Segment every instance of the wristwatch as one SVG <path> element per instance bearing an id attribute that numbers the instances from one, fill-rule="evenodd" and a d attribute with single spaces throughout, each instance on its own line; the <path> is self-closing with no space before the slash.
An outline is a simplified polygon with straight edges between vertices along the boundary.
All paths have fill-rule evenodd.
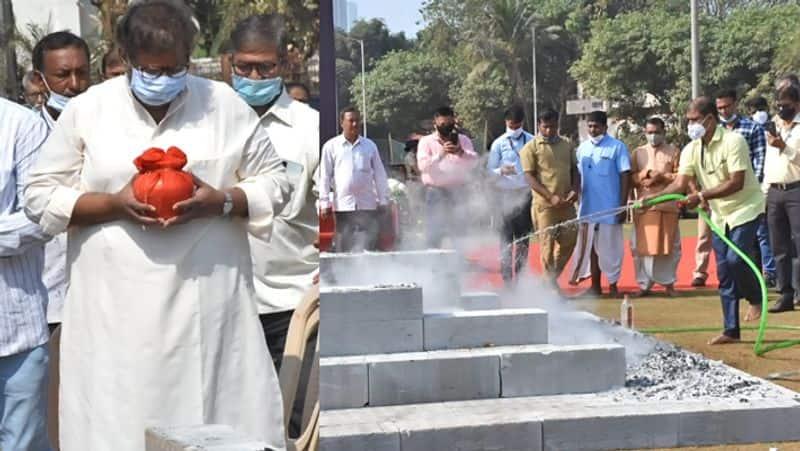
<path id="1" fill-rule="evenodd" d="M 233 208 L 233 200 L 231 194 L 228 192 L 224 192 L 224 201 L 223 205 L 222 216 L 225 217 L 229 216 Z"/>

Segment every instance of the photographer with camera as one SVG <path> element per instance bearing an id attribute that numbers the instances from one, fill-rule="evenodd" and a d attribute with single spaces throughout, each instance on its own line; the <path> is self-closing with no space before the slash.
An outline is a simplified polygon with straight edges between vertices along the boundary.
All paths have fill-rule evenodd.
<path id="1" fill-rule="evenodd" d="M 426 243 L 428 248 L 437 248 L 441 246 L 445 230 L 453 230 L 464 224 L 460 219 L 464 197 L 466 193 L 465 187 L 469 180 L 469 174 L 476 164 L 478 157 L 469 138 L 455 130 L 455 112 L 449 107 L 440 107 L 434 113 L 435 131 L 419 140 L 417 154 L 417 159 L 422 181 L 425 187 L 425 199 L 427 224 Z"/>

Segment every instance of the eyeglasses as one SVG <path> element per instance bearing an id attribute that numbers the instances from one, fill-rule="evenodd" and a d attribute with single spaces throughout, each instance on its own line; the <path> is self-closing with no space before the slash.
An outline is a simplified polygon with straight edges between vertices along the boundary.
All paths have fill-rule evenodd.
<path id="1" fill-rule="evenodd" d="M 185 75 L 188 71 L 188 65 L 184 65 L 171 68 L 148 68 L 140 66 L 134 66 L 134 68 L 141 72 L 145 79 L 155 79 L 165 75 L 171 78 L 179 78 Z"/>
<path id="2" fill-rule="evenodd" d="M 273 74 L 278 66 L 278 63 L 268 62 L 262 63 L 233 63 L 232 65 L 237 75 L 244 76 L 249 76 L 252 72 L 254 70 L 262 77 L 266 78 Z"/>

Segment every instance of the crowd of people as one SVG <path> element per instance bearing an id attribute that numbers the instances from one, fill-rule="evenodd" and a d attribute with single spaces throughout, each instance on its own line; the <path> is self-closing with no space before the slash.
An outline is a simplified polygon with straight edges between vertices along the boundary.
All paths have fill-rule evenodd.
<path id="1" fill-rule="evenodd" d="M 504 113 L 506 131 L 491 144 L 484 167 L 468 136 L 458 130 L 455 112 L 449 107 L 438 108 L 433 115 L 434 131 L 407 145 L 406 175 L 418 174 L 424 192 L 409 209 L 423 211 L 427 248 L 441 248 L 444 238 L 465 235 L 469 216 L 494 212 L 500 245 L 500 272 L 507 288 L 513 288 L 517 275 L 527 270 L 528 250 L 533 232 L 540 249 L 543 276 L 555 290 L 561 290 L 557 281 L 565 270 L 572 286 L 591 279 L 590 294 L 602 295 L 601 276 L 605 275 L 611 296 L 618 296 L 625 244 L 623 225 L 630 215 L 633 223 L 630 244 L 639 296 L 649 296 L 656 285 L 664 286 L 665 296 L 674 297 L 682 251 L 679 222 L 683 211 L 704 210 L 716 228 L 761 267 L 766 284 L 780 294 L 769 311 L 775 313 L 794 310 L 800 286 L 797 258 L 800 254 L 800 130 L 800 82 L 791 74 L 776 83 L 775 115 L 771 117 L 767 100 L 761 97 L 745 102 L 750 114 L 739 114 L 736 90 L 722 90 L 714 97 L 694 98 L 685 113 L 689 143 L 682 148 L 667 140 L 667 125 L 662 117 L 648 117 L 643 125 L 646 143 L 632 150 L 608 133 L 608 116 L 599 110 L 585 117 L 589 139 L 577 144 L 559 134 L 560 113 L 550 109 L 538 115 L 536 134 L 524 130 L 524 109 L 514 105 Z M 350 107 L 342 112 L 344 134 L 328 142 L 322 149 L 322 192 L 336 216 L 339 251 L 373 250 L 380 217 L 389 200 L 386 174 L 374 143 L 359 134 L 358 111 Z M 750 305 L 744 320 L 759 319 L 762 301 L 758 281 L 746 262 L 699 217 L 694 273 L 690 286 L 706 286 L 710 253 L 714 251 L 723 315 L 723 332 L 709 341 L 710 345 L 739 341 L 739 301 L 744 298 Z M 475 210 L 467 187 L 482 171 L 488 183 L 481 184 L 491 207 Z M 643 208 L 632 208 L 634 201 L 647 202 L 665 194 L 686 194 L 684 202 L 665 202 Z M 346 215 L 362 215 L 357 225 Z"/>
<path id="2" fill-rule="evenodd" d="M 0 450 L 144 450 L 145 428 L 156 425 L 227 424 L 277 450 L 286 449 L 284 408 L 277 375 L 292 311 L 318 278 L 317 174 L 319 163 L 319 115 L 307 105 L 308 89 L 282 79 L 287 47 L 287 27 L 280 15 L 250 16 L 235 25 L 223 63 L 230 68 L 230 79 L 220 82 L 192 75 L 190 58 L 198 31 L 184 2 L 154 0 L 132 4 L 116 26 L 115 47 L 102 58 L 102 80 L 93 85 L 89 48 L 83 39 L 65 30 L 43 36 L 32 52 L 32 70 L 23 81 L 27 107 L 0 98 L 0 193 Z M 147 149 L 176 147 L 185 152 L 194 192 L 163 217 L 135 194 L 136 160 Z M 59 435 L 47 437 L 48 380 L 61 380 L 57 398 Z M 49 361 L 50 337 L 55 341 L 57 361 Z"/>

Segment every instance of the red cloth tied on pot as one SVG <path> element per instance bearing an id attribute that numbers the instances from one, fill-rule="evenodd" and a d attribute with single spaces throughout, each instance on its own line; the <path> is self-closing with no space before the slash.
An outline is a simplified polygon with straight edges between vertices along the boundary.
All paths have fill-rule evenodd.
<path id="1" fill-rule="evenodd" d="M 192 197 L 195 188 L 193 178 L 190 174 L 181 169 L 188 163 L 185 153 L 175 146 L 169 147 L 166 152 L 159 148 L 152 148 L 148 149 L 135 159 L 134 163 L 139 172 L 133 182 L 134 195 L 138 201 L 154 206 L 158 217 L 162 219 L 168 219 L 177 215 L 172 207 L 177 203 Z"/>

